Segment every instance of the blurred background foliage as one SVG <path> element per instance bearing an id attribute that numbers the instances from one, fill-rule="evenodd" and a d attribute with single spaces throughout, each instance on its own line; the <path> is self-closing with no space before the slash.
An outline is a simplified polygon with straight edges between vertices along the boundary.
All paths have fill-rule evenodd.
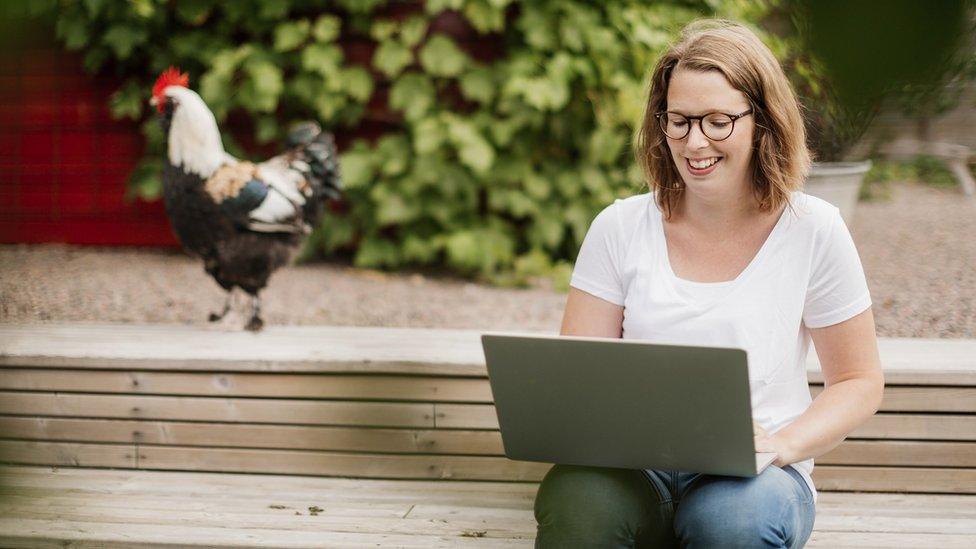
<path id="1" fill-rule="evenodd" d="M 83 52 L 86 70 L 124 78 L 110 105 L 114 116 L 140 121 L 147 140 L 146 156 L 132 175 L 132 194 L 148 199 L 158 197 L 165 144 L 147 102 L 154 77 L 173 64 L 190 73 L 192 84 L 218 117 L 229 153 L 260 159 L 253 147 L 242 147 L 227 128 L 240 125 L 256 145 L 278 143 L 290 122 L 316 118 L 339 136 L 346 197 L 309 240 L 314 253 L 349 257 L 356 266 L 391 269 L 407 266 L 436 266 L 503 285 L 517 285 L 536 277 L 549 277 L 565 288 L 576 253 L 593 216 L 615 198 L 632 195 L 644 186 L 631 153 L 631 139 L 642 114 L 649 70 L 683 25 L 699 17 L 728 17 L 752 26 L 778 57 L 811 108 L 812 135 L 835 135 L 846 119 L 816 113 L 847 113 L 842 82 L 828 87 L 823 59 L 833 59 L 809 24 L 824 15 L 812 3 L 795 0 L 677 0 L 650 2 L 638 0 L 435 0 L 403 2 L 379 0 L 63 0 L 54 2 L 57 36 L 68 50 Z M 350 143 L 342 137 L 357 133 L 366 112 L 376 109 L 393 114 L 383 133 Z M 348 60 L 349 44 L 368 43 L 371 52 L 361 64 Z M 475 39 L 455 40 L 468 31 Z"/>

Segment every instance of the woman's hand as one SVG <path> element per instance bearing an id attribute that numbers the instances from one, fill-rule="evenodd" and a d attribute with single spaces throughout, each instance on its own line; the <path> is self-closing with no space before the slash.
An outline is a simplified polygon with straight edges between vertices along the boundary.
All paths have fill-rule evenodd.
<path id="1" fill-rule="evenodd" d="M 789 458 L 789 452 L 785 441 L 775 435 L 770 435 L 755 421 L 753 422 L 754 434 L 754 441 L 756 452 L 772 452 L 778 454 L 773 464 L 779 467 L 784 467 L 790 463 Z"/>

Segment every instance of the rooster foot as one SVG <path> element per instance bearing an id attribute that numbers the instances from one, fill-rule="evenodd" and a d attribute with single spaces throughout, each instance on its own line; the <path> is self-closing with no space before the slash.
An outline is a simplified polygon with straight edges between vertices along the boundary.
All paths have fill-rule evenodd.
<path id="1" fill-rule="evenodd" d="M 248 322 L 245 326 L 245 329 L 252 332 L 256 332 L 261 330 L 264 326 L 264 322 L 261 318 L 257 316 L 252 316 Z"/>
<path id="2" fill-rule="evenodd" d="M 229 291 L 227 295 L 223 309 L 220 313 L 210 312 L 208 319 L 209 322 L 215 322 L 219 321 L 225 317 L 229 311 L 231 307 L 231 303 L 233 295 L 233 291 Z"/>

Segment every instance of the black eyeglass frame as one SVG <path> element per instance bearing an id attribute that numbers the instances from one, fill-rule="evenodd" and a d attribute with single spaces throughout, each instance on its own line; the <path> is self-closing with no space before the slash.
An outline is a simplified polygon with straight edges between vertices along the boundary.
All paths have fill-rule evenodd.
<path id="1" fill-rule="evenodd" d="M 696 116 L 688 116 L 672 111 L 662 111 L 655 114 L 663 133 L 668 137 L 675 140 L 681 140 L 689 135 L 691 128 L 691 121 L 697 120 L 699 123 L 699 127 L 705 137 L 712 141 L 723 141 L 729 138 L 734 131 L 735 123 L 737 120 L 753 113 L 753 109 L 751 108 L 739 114 L 731 114 L 719 111 L 715 111 Z M 731 127 L 727 136 L 721 139 L 715 139 L 707 135 L 702 126 L 703 119 L 714 114 L 721 114 L 731 119 Z M 686 119 L 688 123 L 685 134 L 680 137 L 669 136 L 664 128 L 662 117 L 671 114 L 680 116 Z"/>

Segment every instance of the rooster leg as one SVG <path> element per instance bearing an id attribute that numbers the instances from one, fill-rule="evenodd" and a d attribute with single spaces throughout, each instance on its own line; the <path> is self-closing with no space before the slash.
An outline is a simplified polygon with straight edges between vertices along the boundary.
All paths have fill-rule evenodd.
<path id="1" fill-rule="evenodd" d="M 210 313 L 209 318 L 209 322 L 215 322 L 221 320 L 229 312 L 233 295 L 233 289 L 229 291 L 228 290 L 227 295 L 223 309 L 219 314 L 215 313 Z"/>
<path id="2" fill-rule="evenodd" d="M 264 322 L 260 317 L 260 300 L 257 294 L 253 294 L 251 304 L 251 317 L 245 327 L 246 330 L 254 332 L 260 331 L 263 327 Z"/>

